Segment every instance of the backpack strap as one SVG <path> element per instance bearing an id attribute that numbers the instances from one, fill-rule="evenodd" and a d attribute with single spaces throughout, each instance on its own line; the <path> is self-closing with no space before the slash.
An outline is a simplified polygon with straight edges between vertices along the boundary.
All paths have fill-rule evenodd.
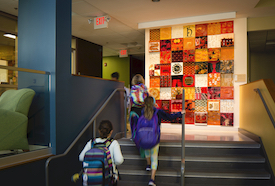
<path id="1" fill-rule="evenodd" d="M 113 138 L 109 138 L 104 142 L 107 148 L 109 149 L 109 147 L 114 140 Z"/>

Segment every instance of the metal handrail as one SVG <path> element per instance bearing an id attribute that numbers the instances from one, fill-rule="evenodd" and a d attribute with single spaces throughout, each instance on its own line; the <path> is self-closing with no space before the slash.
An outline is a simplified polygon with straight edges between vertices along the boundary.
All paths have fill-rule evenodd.
<path id="1" fill-rule="evenodd" d="M 49 174 L 48 169 L 50 161 L 54 159 L 62 157 L 68 154 L 68 153 L 80 138 L 90 126 L 93 122 L 93 137 L 97 136 L 96 135 L 96 122 L 95 122 L 97 117 L 102 111 L 106 106 L 111 99 L 117 91 L 124 91 L 125 93 L 125 89 L 121 88 L 118 88 L 114 90 L 103 104 L 92 118 L 86 125 L 78 135 L 75 139 L 65 151 L 64 153 L 48 158 L 45 164 L 45 170 L 46 186 L 49 186 Z M 126 102 L 126 96 L 124 96 L 124 107 L 127 103 Z M 125 121 L 125 123 L 127 119 L 125 114 L 125 120 Z M 125 131 L 127 130 L 126 127 L 126 122 L 125 125 Z M 126 106 L 125 108 L 126 111 L 126 108 Z M 125 135 L 126 137 L 126 132 Z"/>
<path id="2" fill-rule="evenodd" d="M 184 186 L 185 184 L 185 111 L 182 115 L 182 137 L 181 146 L 182 144 L 181 149 L 181 186 Z M 182 97 L 182 109 L 184 109 L 185 105 L 185 90 L 183 90 Z"/>
<path id="3" fill-rule="evenodd" d="M 9 66 L 0 65 L 0 69 L 5 69 L 15 71 L 19 71 L 32 73 L 43 74 L 49 75 L 50 73 L 51 72 L 37 70 L 22 68 L 17 67 Z"/>
<path id="4" fill-rule="evenodd" d="M 259 88 L 257 88 L 253 90 L 258 93 L 263 103 L 269 117 L 274 127 L 275 127 L 275 122 L 273 117 L 265 101 L 261 92 Z"/>

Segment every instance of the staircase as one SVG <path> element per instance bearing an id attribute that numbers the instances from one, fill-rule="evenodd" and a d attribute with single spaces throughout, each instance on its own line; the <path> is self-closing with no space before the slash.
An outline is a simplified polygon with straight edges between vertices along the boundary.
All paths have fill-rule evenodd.
<path id="1" fill-rule="evenodd" d="M 259 143 L 252 141 L 248 142 L 240 141 L 186 141 L 186 161 L 185 182 L 185 186 L 272 186 L 274 185 L 271 180 L 271 174 L 267 171 L 265 158 L 261 155 L 262 153 L 261 145 Z M 119 186 L 143 186 L 147 185 L 150 178 L 150 172 L 145 171 L 146 164 L 146 160 L 140 158 L 138 151 L 134 143 L 129 140 L 124 138 L 119 140 L 123 155 L 125 159 L 124 163 L 118 167 L 122 180 L 119 181 Z M 181 142 L 160 142 L 159 163 L 155 181 L 157 186 L 180 186 L 181 174 L 180 170 L 181 164 Z"/>

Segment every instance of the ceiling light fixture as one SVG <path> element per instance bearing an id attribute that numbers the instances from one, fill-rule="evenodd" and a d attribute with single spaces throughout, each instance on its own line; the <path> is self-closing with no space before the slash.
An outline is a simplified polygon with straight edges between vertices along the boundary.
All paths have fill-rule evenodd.
<path id="1" fill-rule="evenodd" d="M 16 35 L 10 34 L 4 34 L 3 36 L 14 39 L 16 39 Z"/>
<path id="2" fill-rule="evenodd" d="M 152 0 L 152 2 L 159 2 L 161 0 Z"/>

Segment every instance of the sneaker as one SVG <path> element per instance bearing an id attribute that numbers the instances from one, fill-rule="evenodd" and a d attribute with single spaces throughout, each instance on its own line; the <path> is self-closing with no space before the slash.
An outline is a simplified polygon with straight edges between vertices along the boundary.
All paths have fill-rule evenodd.
<path id="1" fill-rule="evenodd" d="M 146 167 L 146 171 L 151 171 L 151 165 L 147 165 Z"/>
<path id="2" fill-rule="evenodd" d="M 150 179 L 149 183 L 147 184 L 150 186 L 156 186 L 155 182 L 153 181 L 155 180 Z"/>

